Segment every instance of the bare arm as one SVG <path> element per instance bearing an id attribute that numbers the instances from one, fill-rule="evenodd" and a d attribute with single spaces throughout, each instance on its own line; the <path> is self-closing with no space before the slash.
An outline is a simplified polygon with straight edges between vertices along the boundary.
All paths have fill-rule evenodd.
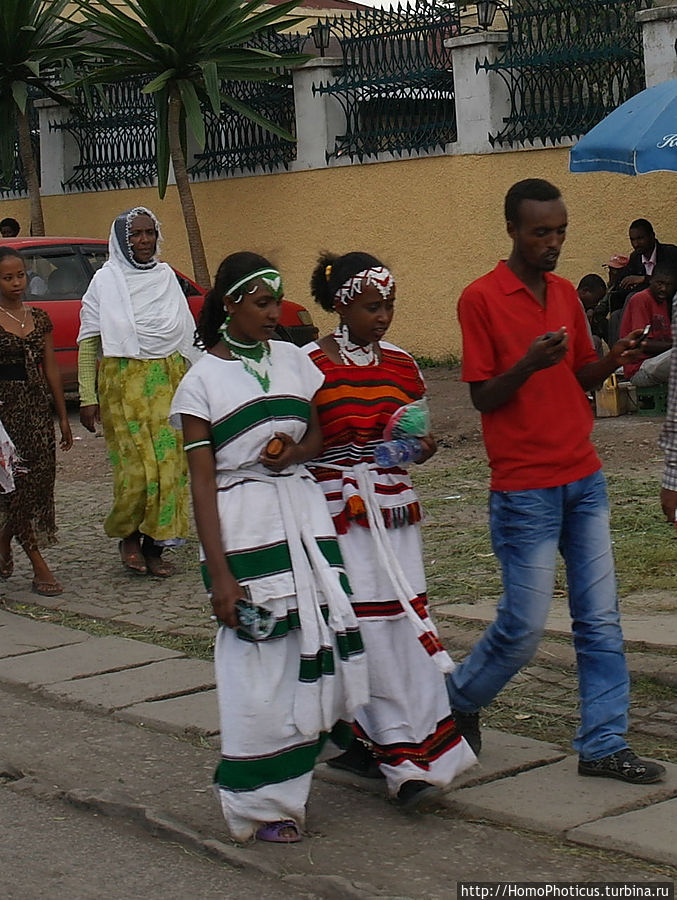
<path id="1" fill-rule="evenodd" d="M 638 357 L 640 348 L 636 340 L 641 334 L 641 328 L 631 332 L 625 337 L 616 342 L 609 352 L 600 360 L 587 364 L 576 373 L 576 377 L 584 391 L 590 390 L 601 383 L 620 366 L 634 361 Z"/>
<path id="2" fill-rule="evenodd" d="M 43 371 L 53 399 L 55 409 L 58 417 L 61 435 L 60 446 L 62 450 L 68 450 L 72 447 L 73 441 L 67 414 L 61 378 L 56 362 L 52 334 L 48 332 L 45 336 L 44 350 L 42 363 Z"/>
<path id="3" fill-rule="evenodd" d="M 473 405 L 482 413 L 492 412 L 510 401 L 519 388 L 536 372 L 557 364 L 565 357 L 568 347 L 568 336 L 563 326 L 557 332 L 537 338 L 530 346 L 524 356 L 505 372 L 485 381 L 471 383 L 470 390 Z"/>
<path id="4" fill-rule="evenodd" d="M 218 515 L 214 457 L 211 445 L 204 445 L 189 451 L 188 456 L 194 511 L 198 535 L 204 551 L 211 582 L 211 600 L 214 613 L 219 621 L 233 628 L 237 625 L 235 602 L 246 594 L 229 570 L 223 549 L 220 520 Z M 209 423 L 202 419 L 183 413 L 181 417 L 185 444 L 211 439 Z"/>

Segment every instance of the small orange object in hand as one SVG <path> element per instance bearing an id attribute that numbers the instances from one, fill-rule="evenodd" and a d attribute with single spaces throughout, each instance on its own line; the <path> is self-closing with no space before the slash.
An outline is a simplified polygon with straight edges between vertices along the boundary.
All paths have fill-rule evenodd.
<path id="1" fill-rule="evenodd" d="M 266 446 L 265 452 L 268 457 L 275 460 L 281 456 L 285 448 L 284 442 L 279 437 L 273 437 Z"/>

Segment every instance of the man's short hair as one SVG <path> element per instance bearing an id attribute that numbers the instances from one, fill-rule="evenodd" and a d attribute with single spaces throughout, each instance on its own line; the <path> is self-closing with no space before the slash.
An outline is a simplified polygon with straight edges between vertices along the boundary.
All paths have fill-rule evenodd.
<path id="1" fill-rule="evenodd" d="M 13 236 L 19 235 L 20 231 L 20 226 L 19 222 L 15 219 L 11 217 L 6 217 L 0 221 L 0 229 L 5 228 L 11 228 L 13 232 Z"/>
<path id="2" fill-rule="evenodd" d="M 506 220 L 517 224 L 519 220 L 519 208 L 523 200 L 533 200 L 541 202 L 552 201 L 561 198 L 561 192 L 556 186 L 543 179 L 532 178 L 520 181 L 513 185 L 506 194 L 504 208 Z"/>
<path id="3" fill-rule="evenodd" d="M 652 225 L 648 220 L 643 218 L 640 218 L 633 221 L 630 225 L 628 230 L 634 230 L 632 229 L 640 230 L 646 234 L 655 234 L 654 229 Z"/>
<path id="4" fill-rule="evenodd" d="M 657 276 L 668 277 L 675 282 L 677 282 L 677 269 L 675 266 L 668 263 L 660 263 L 655 266 L 650 277 L 650 281 Z"/>
<path id="5" fill-rule="evenodd" d="M 606 293 L 607 287 L 603 279 L 598 274 L 590 273 L 582 277 L 578 285 L 578 288 L 585 288 L 591 291 L 602 291 L 603 294 Z"/>

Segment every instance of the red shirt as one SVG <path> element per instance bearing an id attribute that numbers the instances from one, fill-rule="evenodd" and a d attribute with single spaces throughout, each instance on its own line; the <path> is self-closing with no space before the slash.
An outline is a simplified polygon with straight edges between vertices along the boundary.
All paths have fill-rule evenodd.
<path id="1" fill-rule="evenodd" d="M 462 293 L 457 307 L 463 338 L 462 379 L 467 382 L 482 382 L 504 373 L 520 360 L 537 337 L 565 326 L 569 336 L 569 347 L 564 359 L 556 365 L 533 374 L 508 402 L 492 412 L 482 414 L 483 435 L 492 473 L 491 490 L 527 490 L 559 486 L 586 477 L 602 467 L 590 439 L 594 419 L 589 402 L 574 373 L 598 359 L 591 342 L 583 308 L 571 283 L 551 273 L 543 273 L 546 284 L 546 300 L 544 308 L 503 261 L 496 268 L 471 284 Z"/>
<path id="2" fill-rule="evenodd" d="M 651 331 L 648 338 L 660 340 L 671 341 L 671 324 L 666 303 L 657 301 L 648 288 L 630 297 L 622 317 L 620 329 L 620 337 L 624 337 L 630 332 L 636 329 L 644 328 L 647 324 L 651 324 Z M 635 375 L 645 359 L 650 358 L 644 354 L 639 361 L 629 363 L 624 365 L 624 375 L 628 379 Z"/>

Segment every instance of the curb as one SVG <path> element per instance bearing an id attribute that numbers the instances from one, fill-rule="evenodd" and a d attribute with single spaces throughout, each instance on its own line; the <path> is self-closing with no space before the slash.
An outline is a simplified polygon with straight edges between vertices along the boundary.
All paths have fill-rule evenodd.
<path id="1" fill-rule="evenodd" d="M 284 868 L 280 868 L 253 857 L 243 858 L 241 849 L 235 844 L 230 845 L 216 839 L 204 837 L 184 823 L 168 814 L 157 811 L 122 795 L 93 793 L 85 789 L 65 790 L 48 786 L 33 776 L 24 775 L 12 766 L 12 780 L 4 785 L 14 792 L 27 794 L 35 799 L 64 802 L 78 809 L 96 812 L 109 818 L 122 820 L 139 827 L 154 837 L 172 841 L 242 871 L 250 871 L 282 882 L 316 897 L 328 900 L 340 900 L 345 897 L 354 900 L 368 900 L 383 897 L 383 893 L 372 885 L 363 882 L 355 883 L 341 876 L 322 874 L 317 875 L 285 874 Z"/>

